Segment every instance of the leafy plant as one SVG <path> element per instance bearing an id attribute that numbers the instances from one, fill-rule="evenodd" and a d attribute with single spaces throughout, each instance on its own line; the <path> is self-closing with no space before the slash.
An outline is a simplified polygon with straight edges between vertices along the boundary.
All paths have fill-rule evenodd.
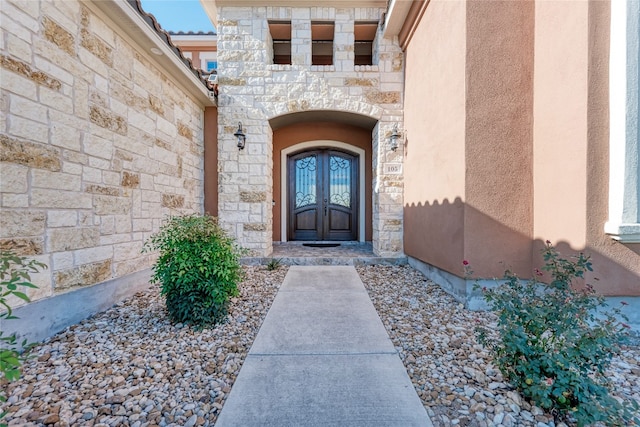
<path id="1" fill-rule="evenodd" d="M 19 289 L 24 288 L 38 288 L 31 281 L 30 274 L 46 268 L 46 265 L 33 259 L 29 260 L 25 257 L 19 256 L 9 251 L 0 251 L 0 304 L 3 310 L 0 314 L 0 325 L 6 320 L 12 320 L 17 319 L 8 300 L 11 296 L 19 298 L 26 302 L 30 301 L 29 297 Z M 15 334 L 4 336 L 4 332 L 0 330 L 0 383 L 15 381 L 20 377 L 22 364 L 28 357 L 28 350 L 31 346 L 24 340 L 19 346 Z M 5 388 L 0 389 L 0 403 L 6 402 Z M 6 411 L 0 414 L 0 420 L 5 417 Z"/>
<path id="2" fill-rule="evenodd" d="M 546 265 L 542 268 L 550 274 L 547 285 L 540 281 L 544 273 L 536 269 L 534 279 L 523 281 L 507 270 L 505 274 L 506 283 L 490 290 L 483 288 L 485 299 L 497 314 L 497 338 L 486 326 L 477 328 L 479 341 L 492 351 L 497 365 L 506 379 L 528 399 L 562 419 L 575 421 L 579 427 L 601 422 L 614 426 L 626 426 L 638 422 L 638 403 L 634 400 L 621 402 L 610 395 L 610 384 L 606 376 L 612 357 L 619 353 L 629 326 L 616 320 L 616 316 L 622 316 L 619 308 L 607 310 L 602 296 L 596 294 L 590 284 L 578 290 L 572 286 L 575 279 L 583 278 L 586 271 L 593 271 L 589 257 L 581 253 L 571 259 L 562 258 L 548 240 L 542 254 Z"/>
<path id="3" fill-rule="evenodd" d="M 276 270 L 280 267 L 281 263 L 281 259 L 271 258 L 269 262 L 266 264 L 266 268 L 268 271 L 272 271 Z"/>
<path id="4" fill-rule="evenodd" d="M 221 322 L 227 314 L 229 299 L 239 294 L 237 285 L 241 279 L 242 270 L 239 261 L 241 251 L 233 239 L 220 228 L 215 218 L 207 215 L 170 216 L 163 224 L 158 232 L 151 236 L 145 244 L 143 251 L 159 251 L 159 256 L 153 267 L 152 281 L 161 284 L 161 293 L 165 296 L 167 309 L 170 317 L 175 322 L 188 323 L 200 327 Z"/>

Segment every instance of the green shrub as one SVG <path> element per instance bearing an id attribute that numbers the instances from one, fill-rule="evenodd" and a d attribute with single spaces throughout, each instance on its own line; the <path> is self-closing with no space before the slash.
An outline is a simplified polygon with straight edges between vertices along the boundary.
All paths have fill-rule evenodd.
<path id="1" fill-rule="evenodd" d="M 571 286 L 575 279 L 583 278 L 585 271 L 593 271 L 589 258 L 581 253 L 572 260 L 562 258 L 548 241 L 543 254 L 545 265 L 543 269 L 549 273 L 548 286 L 540 281 L 545 274 L 536 269 L 536 279 L 523 281 L 510 272 L 505 273 L 506 283 L 491 290 L 483 289 L 485 299 L 497 315 L 497 337 L 485 327 L 476 328 L 480 342 L 491 350 L 497 365 L 505 378 L 529 400 L 565 420 L 574 420 L 579 427 L 599 422 L 614 426 L 626 426 L 638 421 L 638 405 L 636 401 L 620 402 L 610 395 L 610 384 L 605 374 L 613 356 L 619 354 L 628 326 L 616 320 L 615 315 L 621 316 L 619 309 L 605 310 L 604 298 L 596 294 L 589 284 L 580 290 Z"/>
<path id="2" fill-rule="evenodd" d="M 207 215 L 170 216 L 163 224 L 158 233 L 152 235 L 145 244 L 144 251 L 159 251 L 159 256 L 153 268 L 152 282 L 161 283 L 161 293 L 165 297 L 167 309 L 170 317 L 174 322 L 188 323 L 200 327 L 221 322 L 226 316 L 230 297 L 238 295 L 237 285 L 241 279 L 242 270 L 239 262 L 240 250 L 234 240 L 219 227 L 215 218 Z"/>
<path id="3" fill-rule="evenodd" d="M 278 269 L 281 265 L 281 259 L 271 258 L 269 262 L 266 265 L 267 272 L 268 271 L 273 271 Z"/>
<path id="4" fill-rule="evenodd" d="M 10 302 L 6 300 L 12 296 L 19 298 L 27 302 L 31 301 L 28 297 L 20 288 L 37 288 L 31 281 L 30 274 L 46 268 L 46 265 L 35 260 L 29 260 L 25 257 L 18 256 L 9 251 L 0 251 L 0 307 L 0 326 L 7 320 L 18 319 L 14 316 Z M 16 335 L 4 336 L 4 332 L 0 330 L 0 383 L 8 382 L 17 380 L 21 374 L 21 366 L 28 356 L 28 351 L 31 346 L 25 341 L 18 345 Z M 0 389 L 0 403 L 5 402 L 7 398 L 4 385 Z M 6 411 L 0 414 L 0 420 L 5 417 Z"/>

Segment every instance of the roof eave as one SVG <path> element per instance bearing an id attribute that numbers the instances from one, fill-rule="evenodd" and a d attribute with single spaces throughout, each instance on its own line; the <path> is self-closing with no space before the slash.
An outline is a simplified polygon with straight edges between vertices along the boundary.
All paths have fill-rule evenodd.
<path id="1" fill-rule="evenodd" d="M 148 53 L 148 58 L 157 64 L 159 68 L 165 71 L 174 79 L 174 83 L 182 89 L 196 101 L 203 106 L 214 106 L 216 102 L 213 91 L 207 89 L 206 85 L 195 75 L 193 71 L 161 36 L 157 29 L 151 28 L 140 13 L 127 0 L 93 1 L 92 3 L 106 15 L 133 41 L 145 52 Z M 161 56 L 150 52 L 152 48 L 157 49 Z"/>

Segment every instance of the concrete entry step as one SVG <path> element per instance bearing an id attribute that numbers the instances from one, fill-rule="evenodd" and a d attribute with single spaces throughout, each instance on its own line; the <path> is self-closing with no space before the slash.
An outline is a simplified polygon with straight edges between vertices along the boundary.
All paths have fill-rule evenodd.
<path id="1" fill-rule="evenodd" d="M 407 256 L 389 257 L 380 257 L 375 255 L 370 242 L 287 242 L 283 243 L 274 243 L 272 256 L 266 257 L 246 257 L 241 259 L 241 263 L 247 265 L 266 265 L 274 259 L 285 265 L 402 265 L 407 264 Z"/>
<path id="2" fill-rule="evenodd" d="M 217 426 L 433 426 L 387 333 L 355 269 L 351 266 L 293 266 L 289 271 L 267 315 L 217 421 Z"/>

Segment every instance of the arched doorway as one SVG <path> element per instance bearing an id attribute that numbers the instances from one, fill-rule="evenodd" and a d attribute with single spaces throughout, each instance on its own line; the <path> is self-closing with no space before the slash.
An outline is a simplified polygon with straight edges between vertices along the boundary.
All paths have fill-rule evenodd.
<path id="1" fill-rule="evenodd" d="M 366 241 L 366 221 L 367 204 L 370 200 L 365 193 L 372 188 L 366 184 L 366 158 L 364 149 L 344 142 L 328 140 L 318 140 L 299 143 L 285 148 L 281 151 L 280 170 L 281 197 L 280 201 L 281 223 L 281 241 L 303 240 L 314 241 L 330 240 L 343 241 Z M 314 193 L 308 189 L 314 179 L 317 186 Z M 345 191 L 349 192 L 349 202 L 347 207 Z M 331 180 L 335 181 L 333 191 L 330 187 Z M 330 194 L 334 194 L 333 202 Z M 295 177 L 299 177 L 298 184 Z"/>
<path id="2" fill-rule="evenodd" d="M 355 153 L 328 147 L 318 147 L 288 155 L 286 164 L 287 168 L 286 190 L 287 196 L 287 240 L 322 241 L 355 241 L 358 237 L 359 203 L 359 156 Z"/>

